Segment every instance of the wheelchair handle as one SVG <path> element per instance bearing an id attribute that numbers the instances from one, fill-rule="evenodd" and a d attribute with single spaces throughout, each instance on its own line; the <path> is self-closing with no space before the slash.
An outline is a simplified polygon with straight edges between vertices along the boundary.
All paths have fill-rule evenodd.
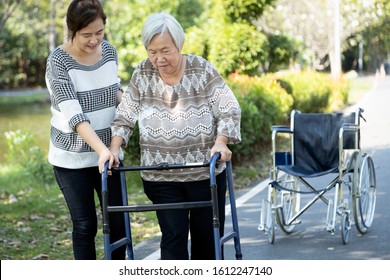
<path id="1" fill-rule="evenodd" d="M 362 113 L 364 112 L 364 109 L 362 108 L 357 109 L 359 110 L 359 117 L 360 117 L 366 122 L 367 122 L 365 118 L 364 118 Z"/>

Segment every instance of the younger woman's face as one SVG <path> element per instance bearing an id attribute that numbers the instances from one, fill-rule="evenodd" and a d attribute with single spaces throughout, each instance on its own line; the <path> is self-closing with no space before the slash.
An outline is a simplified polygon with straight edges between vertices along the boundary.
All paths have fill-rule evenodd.
<path id="1" fill-rule="evenodd" d="M 97 18 L 97 19 L 84 28 L 78 31 L 73 39 L 73 44 L 81 53 L 90 54 L 94 54 L 98 49 L 104 37 L 104 23 L 101 18 Z"/>

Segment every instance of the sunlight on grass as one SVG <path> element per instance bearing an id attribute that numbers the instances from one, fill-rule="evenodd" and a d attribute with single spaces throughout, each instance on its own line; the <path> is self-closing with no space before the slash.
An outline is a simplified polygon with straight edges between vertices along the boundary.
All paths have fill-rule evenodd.
<path id="1" fill-rule="evenodd" d="M 374 82 L 374 78 L 367 78 L 361 79 L 354 78 L 350 79 L 350 91 L 348 97 L 348 104 L 353 105 L 351 104 L 356 104 L 365 94 L 372 90 Z"/>

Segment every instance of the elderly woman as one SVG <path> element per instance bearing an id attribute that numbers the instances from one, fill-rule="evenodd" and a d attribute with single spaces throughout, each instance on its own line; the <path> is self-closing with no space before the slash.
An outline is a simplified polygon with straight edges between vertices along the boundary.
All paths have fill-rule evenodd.
<path id="1" fill-rule="evenodd" d="M 227 145 L 240 142 L 240 121 L 241 113 L 239 105 L 233 93 L 213 66 L 200 56 L 181 54 L 185 38 L 184 31 L 175 18 L 165 13 L 157 13 L 151 15 L 144 23 L 142 31 L 142 39 L 149 58 L 142 61 L 133 73 L 130 83 L 117 109 L 116 117 L 112 124 L 113 138 L 111 144 L 111 151 L 115 156 L 115 166 L 122 145 L 126 145 L 137 121 L 139 126 L 141 157 L 141 165 L 154 165 L 164 162 L 171 164 L 189 163 L 208 161 L 215 152 L 221 152 L 221 163 L 217 171 L 217 180 L 221 222 L 221 234 L 223 234 L 225 215 L 226 175 L 224 162 L 229 161 L 232 154 Z M 162 234 L 161 243 L 161 259 L 215 259 L 211 208 L 167 210 L 156 211 Z M 141 172 L 146 195 L 154 204 L 211 200 L 208 168 L 194 168 L 181 171 L 151 170 Z M 188 235 L 189 231 L 191 236 L 191 252 L 189 257 L 188 246 Z"/>

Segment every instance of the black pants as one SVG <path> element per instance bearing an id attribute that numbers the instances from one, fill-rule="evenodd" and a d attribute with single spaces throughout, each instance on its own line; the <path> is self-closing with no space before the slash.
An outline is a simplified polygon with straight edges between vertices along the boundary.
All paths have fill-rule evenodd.
<path id="1" fill-rule="evenodd" d="M 162 234 L 161 243 L 161 260 L 210 260 L 215 259 L 212 208 L 206 206 L 205 208 L 170 210 L 157 210 L 157 216 Z M 184 182 L 158 182 L 144 181 L 144 190 L 149 199 L 155 204 L 180 202 L 211 201 L 210 180 L 202 180 L 204 181 Z M 216 177 L 217 188 L 218 192 L 218 199 L 220 226 L 220 231 L 221 237 L 224 233 L 226 191 L 227 187 L 226 176 L 226 170 Z M 191 254 L 189 257 L 188 248 L 188 235 L 189 231 L 191 236 Z"/>
<path id="2" fill-rule="evenodd" d="M 101 203 L 101 176 L 97 167 L 80 169 L 69 169 L 54 167 L 54 171 L 57 182 L 63 194 L 69 209 L 73 225 L 73 229 L 72 233 L 74 257 L 77 260 L 91 260 L 96 259 L 95 239 L 97 232 L 97 219 L 95 197 L 95 191 Z M 122 205 L 122 198 L 120 186 L 120 178 L 119 173 L 115 173 L 108 177 L 109 200 L 109 204 L 113 206 Z M 111 243 L 125 236 L 125 232 L 124 217 L 123 213 L 114 213 L 110 215 L 110 235 Z M 112 255 L 112 259 L 125 259 L 125 247 L 123 246 L 113 251 Z"/>

